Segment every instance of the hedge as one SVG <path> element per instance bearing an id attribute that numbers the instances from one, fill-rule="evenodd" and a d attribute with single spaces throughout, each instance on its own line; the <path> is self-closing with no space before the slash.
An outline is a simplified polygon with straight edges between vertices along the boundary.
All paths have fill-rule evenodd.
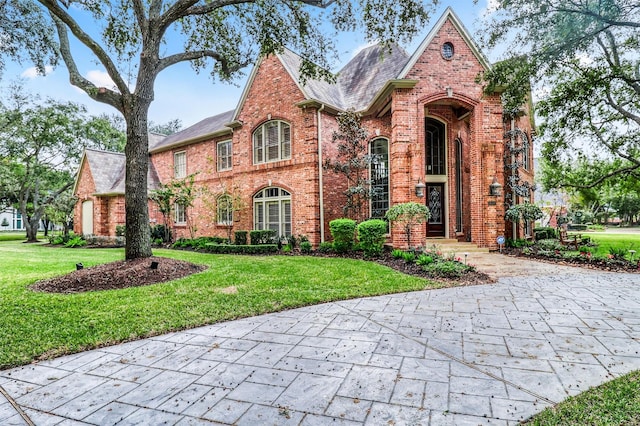
<path id="1" fill-rule="evenodd" d="M 251 245 L 234 245 L 222 244 L 208 243 L 204 249 L 206 252 L 218 254 L 244 254 L 248 255 L 253 254 L 268 254 L 277 253 L 278 249 L 277 245 L 273 244 Z"/>

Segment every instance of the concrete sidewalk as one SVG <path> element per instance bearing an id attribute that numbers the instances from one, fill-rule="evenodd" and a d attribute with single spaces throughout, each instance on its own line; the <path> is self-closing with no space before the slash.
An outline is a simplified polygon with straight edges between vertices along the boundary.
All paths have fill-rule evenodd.
<path id="1" fill-rule="evenodd" d="M 356 425 L 360 424 L 469 425 L 486 424 L 513 425 L 548 406 L 615 377 L 640 368 L 640 275 L 603 273 L 558 267 L 548 274 L 500 278 L 496 284 L 425 291 L 331 303 L 199 328 L 91 351 L 0 372 L 0 384 L 10 398 L 0 395 L 0 425 L 27 425 L 26 417 L 38 425 L 112 424 L 195 425 L 227 424 L 250 425 Z M 495 254 L 493 263 L 511 261 Z"/>

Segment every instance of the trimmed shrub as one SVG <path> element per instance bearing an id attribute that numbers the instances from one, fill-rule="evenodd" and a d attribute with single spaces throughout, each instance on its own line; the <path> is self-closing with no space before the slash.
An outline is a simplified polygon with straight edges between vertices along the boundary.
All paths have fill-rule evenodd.
<path id="1" fill-rule="evenodd" d="M 366 256 L 377 256 L 381 254 L 384 246 L 386 231 L 387 233 L 387 224 L 384 220 L 378 219 L 370 219 L 359 224 L 357 227 L 358 238 L 361 248 Z"/>
<path id="2" fill-rule="evenodd" d="M 334 243 L 325 241 L 320 244 L 317 251 L 321 253 L 328 253 L 333 251 L 333 244 Z"/>
<path id="3" fill-rule="evenodd" d="M 124 237 L 126 233 L 126 226 L 124 225 L 116 225 L 115 232 L 116 237 Z"/>
<path id="4" fill-rule="evenodd" d="M 344 253 L 351 250 L 353 248 L 356 228 L 356 222 L 351 219 L 342 218 L 333 220 L 329 223 L 331 232 L 333 239 L 333 249 L 338 253 Z"/>
<path id="5" fill-rule="evenodd" d="M 164 242 L 170 242 L 172 239 L 172 233 L 170 228 L 165 228 L 165 226 L 161 224 L 158 224 L 150 227 L 151 233 L 151 241 L 161 240 L 161 245 L 163 241 Z M 116 229 L 116 236 L 120 236 L 124 236 L 124 234 L 118 235 L 118 231 Z"/>
<path id="6" fill-rule="evenodd" d="M 234 241 L 236 245 L 247 245 L 247 241 L 248 231 L 244 230 L 239 230 L 234 232 Z"/>
<path id="7" fill-rule="evenodd" d="M 257 245 L 276 244 L 276 230 L 266 229 L 268 230 L 253 230 L 249 232 L 250 240 L 250 245 Z"/>
<path id="8" fill-rule="evenodd" d="M 588 227 L 588 225 L 584 224 L 569 224 L 567 229 L 573 231 L 586 231 Z"/>
<path id="9" fill-rule="evenodd" d="M 557 238 L 557 231 L 555 228 L 551 227 L 537 227 L 533 229 L 535 240 L 545 240 Z"/>
<path id="10" fill-rule="evenodd" d="M 301 241 L 300 244 L 300 251 L 303 253 L 307 254 L 311 253 L 312 249 L 312 244 L 307 240 L 305 241 Z"/>
<path id="11" fill-rule="evenodd" d="M 206 252 L 218 254 L 238 254 L 251 255 L 268 254 L 277 253 L 278 249 L 277 245 L 273 244 L 251 245 L 234 245 L 224 244 L 208 243 L 204 249 Z"/>

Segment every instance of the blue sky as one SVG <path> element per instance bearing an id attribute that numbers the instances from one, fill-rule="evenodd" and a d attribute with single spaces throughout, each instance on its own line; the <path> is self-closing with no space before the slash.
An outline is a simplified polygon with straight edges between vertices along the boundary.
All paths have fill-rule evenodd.
<path id="1" fill-rule="evenodd" d="M 232 84 L 214 83 L 207 72 L 196 74 L 188 64 L 179 64 L 162 72 L 156 80 L 156 96 L 149 113 L 149 119 L 157 123 L 164 123 L 176 118 L 180 119 L 185 128 L 207 117 L 235 108 L 240 97 L 247 77 L 237 80 Z M 37 76 L 29 64 L 8 63 L 2 75 L 0 86 L 6 86 L 9 81 L 22 78 L 25 82 L 26 89 L 43 97 L 50 97 L 60 100 L 77 102 L 85 105 L 90 113 L 96 115 L 105 112 L 111 114 L 117 113 L 112 107 L 93 101 L 85 94 L 70 84 L 64 63 L 60 65 L 46 76 Z M 480 0 L 474 5 L 472 0 L 449 0 L 440 2 L 430 22 L 410 44 L 403 46 L 410 54 L 414 51 L 447 7 L 451 6 L 476 41 L 483 30 L 480 18 L 492 0 Z M 339 59 L 333 70 L 337 71 L 353 57 L 354 53 L 367 45 L 364 37 L 352 34 L 339 35 L 338 45 L 339 51 Z M 104 81 L 106 74 L 103 68 L 91 62 L 86 62 L 79 67 L 84 76 L 95 82 Z M 498 59 L 496 52 L 484 51 L 491 62 Z M 244 72 L 248 76 L 252 67 L 248 67 Z"/>

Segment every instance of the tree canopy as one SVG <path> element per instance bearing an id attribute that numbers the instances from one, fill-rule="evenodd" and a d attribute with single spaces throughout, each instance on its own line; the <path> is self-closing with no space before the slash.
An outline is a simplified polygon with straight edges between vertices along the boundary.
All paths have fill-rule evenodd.
<path id="1" fill-rule="evenodd" d="M 410 39 L 424 27 L 436 0 L 409 0 L 398 2 L 371 0 L 308 0 L 290 1 L 268 0 L 176 0 L 172 1 L 116 0 L 105 2 L 101 0 L 36 0 L 49 14 L 57 30 L 61 56 L 68 70 L 71 83 L 86 92 L 92 99 L 112 106 L 124 116 L 127 131 L 125 199 L 126 213 L 126 259 L 149 257 L 151 253 L 147 199 L 148 139 L 148 109 L 154 97 L 154 83 L 159 73 L 177 63 L 188 62 L 198 71 L 206 70 L 216 79 L 230 81 L 259 56 L 281 51 L 285 46 L 299 53 L 303 59 L 300 70 L 303 78 L 330 78 L 329 66 L 335 50 L 332 30 L 345 31 L 361 28 L 368 39 L 387 44 Z M 103 66 L 113 82 L 113 87 L 98 87 L 80 73 L 77 61 L 79 57 L 70 40 L 71 36 L 88 48 L 94 59 Z"/>
<path id="2" fill-rule="evenodd" d="M 84 107 L 70 102 L 62 102 L 50 99 L 42 101 L 36 96 L 25 92 L 21 86 L 13 86 L 4 104 L 0 105 L 0 169 L 0 193 L 5 202 L 17 206 L 23 216 L 27 230 L 27 236 L 30 241 L 35 241 L 39 223 L 47 208 L 52 205 L 59 196 L 70 188 L 74 182 L 74 175 L 84 147 L 96 145 L 96 118 L 86 116 Z M 117 131 L 105 125 L 99 128 L 104 130 L 106 135 L 116 135 Z"/>
<path id="3" fill-rule="evenodd" d="M 490 47 L 505 46 L 509 56 L 484 76 L 489 88 L 505 87 L 503 97 L 507 110 L 513 110 L 527 100 L 531 87 L 529 81 L 539 82 L 535 88 L 540 98 L 537 103 L 537 114 L 543 119 L 539 130 L 543 156 L 554 171 L 546 180 L 546 187 L 592 187 L 616 176 L 640 176 L 640 59 L 637 54 L 640 44 L 640 4 L 635 0 L 498 0 L 490 19 L 490 26 L 484 41 Z M 581 162 L 590 164 L 589 175 L 576 176 L 576 158 Z"/>

